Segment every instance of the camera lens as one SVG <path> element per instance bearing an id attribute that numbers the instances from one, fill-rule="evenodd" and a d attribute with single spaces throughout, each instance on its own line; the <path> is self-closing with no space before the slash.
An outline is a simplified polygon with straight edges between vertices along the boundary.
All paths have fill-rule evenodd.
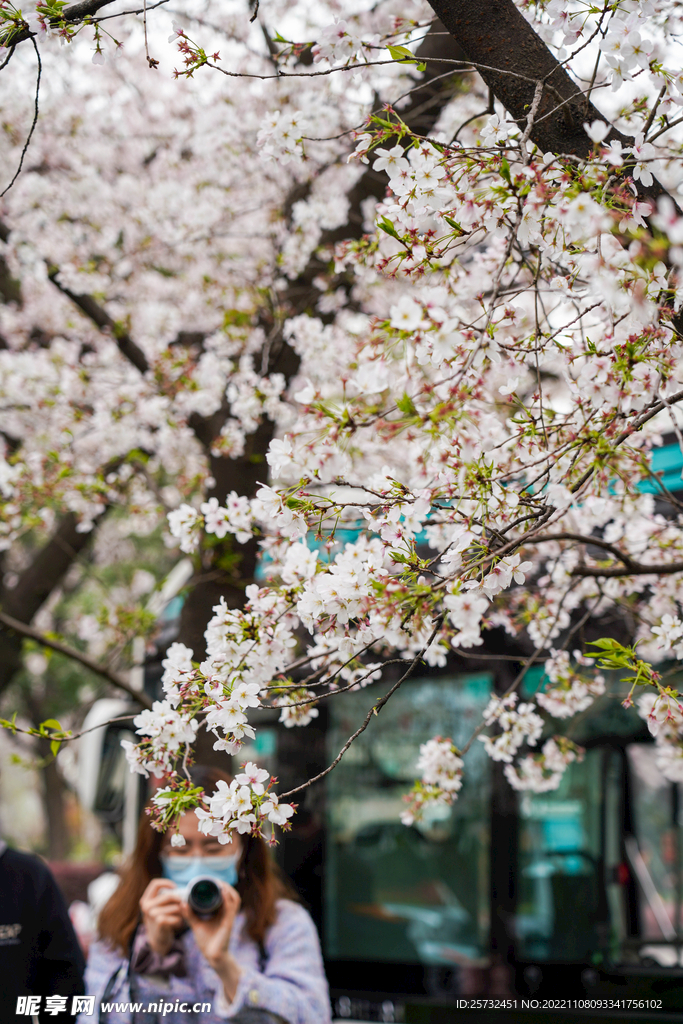
<path id="1" fill-rule="evenodd" d="M 194 880 L 190 887 L 187 899 L 188 905 L 199 917 L 211 917 L 219 910 L 223 902 L 223 898 L 220 888 L 215 880 L 209 877 L 201 877 Z"/>

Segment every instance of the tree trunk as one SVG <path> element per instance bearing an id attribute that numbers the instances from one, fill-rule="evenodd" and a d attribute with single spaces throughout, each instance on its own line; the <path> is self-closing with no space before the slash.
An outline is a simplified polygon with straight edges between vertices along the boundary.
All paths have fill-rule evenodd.
<path id="1" fill-rule="evenodd" d="M 93 533 L 78 532 L 76 515 L 69 513 L 62 519 L 51 538 L 35 555 L 32 562 L 20 575 L 16 586 L 10 589 L 0 585 L 0 606 L 3 612 L 25 624 L 29 624 L 48 598 L 59 585 L 78 556 L 91 541 Z M 0 626 L 0 695 L 8 686 L 21 664 L 22 638 L 7 626 Z"/>
<path id="2" fill-rule="evenodd" d="M 66 788 L 56 761 L 51 756 L 48 743 L 41 743 L 41 755 L 50 758 L 40 772 L 43 804 L 45 813 L 47 849 L 47 856 L 49 860 L 61 861 L 67 859 L 71 845 L 66 816 L 66 803 L 65 798 Z"/>

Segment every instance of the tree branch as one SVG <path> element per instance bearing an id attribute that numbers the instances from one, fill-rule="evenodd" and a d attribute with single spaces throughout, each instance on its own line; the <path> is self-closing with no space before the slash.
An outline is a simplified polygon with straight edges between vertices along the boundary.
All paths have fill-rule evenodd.
<path id="1" fill-rule="evenodd" d="M 672 405 L 678 404 L 683 398 L 683 391 L 679 391 L 665 400 L 659 401 L 629 424 L 627 428 L 620 433 L 615 440 L 613 447 L 616 448 L 651 419 L 666 408 L 670 410 Z M 574 494 L 578 492 L 595 471 L 592 466 L 570 487 L 570 491 Z"/>
<path id="2" fill-rule="evenodd" d="M 100 665 L 88 656 L 60 642 L 49 638 L 35 629 L 0 611 L 0 622 L 7 628 L 22 636 L 33 640 L 42 646 L 62 654 L 79 663 L 92 672 L 102 677 L 112 685 L 125 692 L 145 708 L 151 709 L 152 703 L 145 693 L 134 689 L 127 681 L 117 674 Z"/>
<path id="3" fill-rule="evenodd" d="M 144 353 L 119 322 L 114 321 L 104 308 L 89 295 L 74 293 L 58 281 L 59 268 L 48 262 L 48 277 L 58 290 L 68 298 L 102 331 L 111 334 L 122 354 L 144 375 L 149 369 L 149 363 Z"/>
<path id="4" fill-rule="evenodd" d="M 593 146 L 583 127 L 584 121 L 608 120 L 590 101 L 530 25 L 512 0 L 429 0 L 431 6 L 443 24 L 463 49 L 491 90 L 518 123 L 526 122 L 533 107 L 538 81 L 545 85 L 530 134 L 531 139 L 542 151 L 588 158 Z M 655 200 L 667 192 L 657 180 L 647 188 L 639 181 L 634 183 L 641 197 Z M 612 127 L 605 141 L 620 140 L 625 147 L 633 145 L 634 140 Z"/>
<path id="5" fill-rule="evenodd" d="M 102 8 L 114 2 L 114 0 L 81 0 L 64 8 L 59 17 L 51 18 L 50 24 L 57 27 L 62 20 L 72 24 L 80 23 L 86 18 L 93 15 Z M 26 28 L 12 36 L 11 43 L 12 48 L 29 38 L 33 38 L 38 34 Z"/>
<path id="6" fill-rule="evenodd" d="M 566 540 L 594 546 L 604 549 L 612 554 L 626 566 L 637 566 L 638 564 L 628 555 L 615 546 L 599 538 L 593 537 L 588 537 L 570 532 L 564 532 L 556 534 L 538 536 L 533 538 L 533 544 L 546 542 Z"/>
<path id="7" fill-rule="evenodd" d="M 658 565 L 644 565 L 640 563 L 634 563 L 630 566 L 622 569 L 612 568 L 603 569 L 590 567 L 578 567 L 572 570 L 570 576 L 577 577 L 612 578 L 636 575 L 666 575 L 683 572 L 683 561 Z"/>
<path id="8" fill-rule="evenodd" d="M 583 566 L 576 567 L 569 575 L 581 577 L 614 577 L 634 575 L 666 575 L 678 572 L 683 572 L 683 561 L 653 565 L 645 565 L 636 561 L 615 546 L 596 537 L 587 537 L 569 532 L 565 532 L 556 534 L 534 537 L 532 543 L 539 543 L 566 540 L 599 547 L 611 553 L 624 565 L 624 569 L 610 568 L 603 569 Z"/>

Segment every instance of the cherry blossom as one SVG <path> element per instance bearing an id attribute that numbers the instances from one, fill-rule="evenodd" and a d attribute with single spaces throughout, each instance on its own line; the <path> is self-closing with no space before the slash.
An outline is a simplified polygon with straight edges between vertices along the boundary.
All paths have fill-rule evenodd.
<path id="1" fill-rule="evenodd" d="M 552 685 L 548 686 L 536 695 L 537 703 L 554 718 L 568 718 L 588 708 L 596 698 L 605 692 L 605 680 L 598 672 L 590 676 L 582 675 L 571 666 L 569 653 L 565 651 L 551 651 L 551 658 L 546 661 L 544 667 L 545 674 Z M 577 660 L 581 659 L 580 651 L 573 654 Z"/>
<path id="2" fill-rule="evenodd" d="M 279 719 L 288 728 L 307 725 L 319 715 L 319 710 L 314 705 L 315 693 L 304 688 L 293 690 L 286 695 L 276 698 L 275 704 L 282 708 Z"/>
<path id="3" fill-rule="evenodd" d="M 421 780 L 405 798 L 408 806 L 402 813 L 401 818 L 404 824 L 411 825 L 422 818 L 427 807 L 436 804 L 449 804 L 456 800 L 463 783 L 463 761 L 450 740 L 435 737 L 420 746 L 420 752 L 416 767 L 417 771 L 422 773 Z"/>
<path id="4" fill-rule="evenodd" d="M 201 826 L 222 840 L 290 821 L 294 805 L 278 802 L 271 779 L 253 762 L 211 796 L 189 791 L 180 768 L 201 722 L 218 750 L 235 757 L 256 733 L 260 706 L 276 707 L 286 728 L 314 722 L 320 697 L 343 701 L 346 690 L 374 692 L 389 679 L 386 662 L 444 667 L 453 651 L 486 653 L 490 630 L 504 630 L 545 672 L 546 682 L 533 698 L 493 695 L 480 723 L 479 743 L 517 790 L 552 790 L 580 753 L 552 724 L 588 710 L 606 688 L 572 631 L 586 614 L 600 622 L 632 614 L 641 665 L 639 709 L 656 741 L 660 769 L 667 778 L 683 777 L 681 702 L 650 664 L 683 656 L 683 611 L 679 597 L 683 536 L 676 508 L 652 468 L 652 454 L 670 432 L 680 441 L 683 357 L 678 316 L 683 300 L 683 220 L 675 200 L 681 181 L 679 12 L 669 0 L 581 11 L 561 0 L 524 7 L 525 17 L 581 90 L 592 77 L 596 88 L 569 149 L 542 153 L 533 109 L 517 122 L 472 68 L 426 132 L 410 116 L 411 91 L 424 73 L 411 56 L 431 11 L 419 3 L 382 3 L 357 12 L 276 1 L 267 16 L 297 26 L 297 40 L 270 33 L 271 47 L 237 13 L 182 11 L 187 30 L 175 21 L 168 54 L 181 47 L 184 81 L 140 79 L 135 56 L 143 37 L 132 22 L 116 66 L 98 35 L 95 56 L 75 37 L 62 51 L 45 39 L 46 71 L 71 85 L 45 97 L 32 160 L 2 201 L 1 283 L 0 350 L 0 547 L 19 565 L 23 542 L 48 536 L 58 517 L 74 516 L 81 532 L 95 535 L 114 508 L 122 536 L 163 534 L 169 550 L 192 556 L 197 579 L 219 568 L 234 589 L 212 609 L 203 661 L 181 642 L 166 651 L 161 699 L 135 719 L 139 743 L 123 743 L 131 770 L 165 779 L 157 822 L 169 828 L 183 800 L 196 807 Z M 467 754 L 438 736 L 422 745 L 405 820 L 412 824 L 431 803 L 452 803 L 467 771 Z M 28 71 L 20 68 L 20 89 L 3 86 L 8 128 L 0 169 L 9 182 L 20 155 Z M 96 615 L 67 628 L 91 649 L 102 638 Z M 213 33 L 222 37 L 222 56 L 210 56 Z"/>
<path id="5" fill-rule="evenodd" d="M 529 754 L 522 758 L 516 766 L 507 763 L 504 769 L 505 775 L 512 787 L 519 791 L 529 790 L 538 793 L 556 790 L 559 786 L 569 764 L 583 758 L 583 750 L 564 737 L 548 738 L 539 754 Z"/>

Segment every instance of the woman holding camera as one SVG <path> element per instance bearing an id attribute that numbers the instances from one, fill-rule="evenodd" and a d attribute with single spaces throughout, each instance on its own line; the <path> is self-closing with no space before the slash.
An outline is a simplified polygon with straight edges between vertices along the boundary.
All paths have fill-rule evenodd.
<path id="1" fill-rule="evenodd" d="M 330 1005 L 317 932 L 310 917 L 277 874 L 264 841 L 260 837 L 234 835 L 232 844 L 220 845 L 216 838 L 200 833 L 195 812 L 187 812 L 178 823 L 186 845 L 172 848 L 169 834 L 154 832 L 146 816 L 140 827 L 136 850 L 119 886 L 99 916 L 99 940 L 92 946 L 86 973 L 86 991 L 95 996 L 95 1017 L 103 1024 L 186 1024 L 194 1021 L 211 1024 L 231 1019 L 236 1024 L 329 1024 Z M 185 889 L 198 877 L 214 879 L 218 908 L 211 916 L 194 912 L 185 898 Z M 192 773 L 193 782 L 211 793 L 219 780 L 231 781 L 217 769 L 197 768 Z M 83 1024 L 90 1024 L 93 1018 L 83 1017 Z M 127 1003 L 141 1004 L 133 1011 Z"/>

